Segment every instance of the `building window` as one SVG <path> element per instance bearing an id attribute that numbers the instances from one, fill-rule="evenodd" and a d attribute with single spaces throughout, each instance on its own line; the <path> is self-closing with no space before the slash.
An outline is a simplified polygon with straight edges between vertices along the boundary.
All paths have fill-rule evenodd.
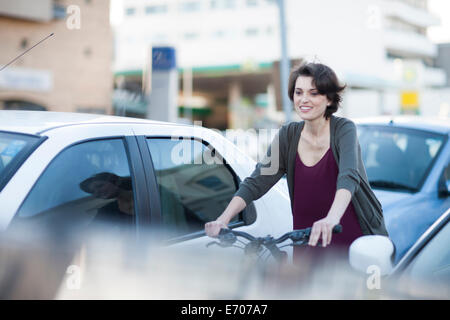
<path id="1" fill-rule="evenodd" d="M 158 42 L 162 42 L 167 41 L 168 37 L 167 35 L 163 34 L 157 34 L 153 36 L 153 41 Z"/>
<path id="2" fill-rule="evenodd" d="M 213 32 L 212 37 L 214 38 L 218 38 L 220 39 L 225 37 L 225 31 L 223 30 L 215 30 L 217 31 Z"/>
<path id="3" fill-rule="evenodd" d="M 259 32 L 258 29 L 254 28 L 249 28 L 245 30 L 245 35 L 249 37 L 255 37 L 257 36 Z"/>
<path id="4" fill-rule="evenodd" d="M 20 48 L 22 49 L 26 49 L 28 46 L 28 40 L 27 38 L 23 38 L 20 43 Z"/>
<path id="5" fill-rule="evenodd" d="M 155 5 L 151 6 L 146 6 L 145 9 L 145 13 L 150 15 L 151 14 L 160 14 L 167 13 L 168 10 L 167 5 Z"/>
<path id="6" fill-rule="evenodd" d="M 423 9 L 427 10 L 427 0 L 401 0 L 401 2 L 403 2 L 407 4 L 415 7 L 421 9 Z"/>
<path id="7" fill-rule="evenodd" d="M 234 9 L 236 6 L 236 1 L 234 0 L 211 0 L 210 3 L 210 8 L 213 9 Z"/>
<path id="8" fill-rule="evenodd" d="M 224 0 L 224 8 L 229 9 L 234 9 L 236 6 L 236 1 L 234 0 Z"/>
<path id="9" fill-rule="evenodd" d="M 210 8 L 213 9 L 217 9 L 218 7 L 218 0 L 211 0 L 210 3 Z"/>
<path id="10" fill-rule="evenodd" d="M 132 7 L 128 7 L 130 8 L 126 8 L 125 11 L 125 15 L 127 16 L 131 16 L 135 15 L 136 11 L 136 8 Z"/>
<path id="11" fill-rule="evenodd" d="M 84 52 L 83 52 L 86 58 L 87 56 L 87 58 L 91 57 L 92 53 L 92 49 L 90 47 L 86 47 L 84 50 Z"/>
<path id="12" fill-rule="evenodd" d="M 258 0 L 246 0 L 246 5 L 249 7 L 254 7 L 258 6 Z"/>
<path id="13" fill-rule="evenodd" d="M 407 23 L 400 19 L 393 17 L 387 17 L 385 20 L 386 25 L 389 29 L 397 31 L 410 32 L 422 35 L 426 35 L 426 28 L 422 28 L 409 23 Z"/>
<path id="14" fill-rule="evenodd" d="M 41 105 L 32 102 L 19 100 L 9 100 L 4 102 L 4 109 L 7 110 L 24 110 L 41 111 L 45 111 L 48 109 L 47 108 Z"/>
<path id="15" fill-rule="evenodd" d="M 180 4 L 180 11 L 185 12 L 194 12 L 199 11 L 201 7 L 200 6 L 200 2 L 194 1 L 190 1 L 192 2 L 184 2 Z"/>
<path id="16" fill-rule="evenodd" d="M 199 34 L 194 32 L 187 32 L 189 33 L 185 33 L 183 36 L 184 39 L 187 40 L 192 41 L 190 40 L 195 40 L 199 38 Z"/>
<path id="17" fill-rule="evenodd" d="M 274 33 L 274 28 L 272 26 L 268 26 L 267 28 L 266 26 L 266 34 L 269 35 L 273 35 Z"/>

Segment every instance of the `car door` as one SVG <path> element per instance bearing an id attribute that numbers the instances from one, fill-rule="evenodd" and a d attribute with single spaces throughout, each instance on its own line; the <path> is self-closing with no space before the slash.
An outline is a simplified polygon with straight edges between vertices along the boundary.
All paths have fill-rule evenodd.
<path id="1" fill-rule="evenodd" d="M 142 173 L 143 165 L 137 149 L 137 144 L 131 130 L 124 125 L 100 124 L 102 125 L 86 125 L 63 127 L 46 132 L 48 138 L 27 160 L 3 191 L 19 194 L 26 189 L 22 197 L 11 197 L 12 201 L 16 201 L 13 220 L 9 227 L 31 225 L 35 228 L 41 226 L 51 231 L 63 229 L 69 231 L 78 227 L 82 231 L 91 223 L 108 225 L 114 228 L 124 228 L 133 232 L 149 221 L 148 190 Z"/>
<path id="2" fill-rule="evenodd" d="M 423 295 L 419 298 L 444 299 L 450 298 L 450 251 L 448 245 L 450 238 L 449 209 L 438 221 L 434 224 L 405 256 L 399 264 L 394 272 L 394 274 L 399 282 L 398 287 L 408 294 Z"/>
<path id="3" fill-rule="evenodd" d="M 149 189 L 153 191 L 152 204 L 155 208 L 151 211 L 160 213 L 152 217 L 152 221 L 169 232 L 168 237 L 172 243 L 201 246 L 212 239 L 205 236 L 203 229 L 206 222 L 214 220 L 222 213 L 237 190 L 241 181 L 250 174 L 254 168 L 255 162 L 244 155 L 230 142 L 223 137 L 207 129 L 203 128 L 164 125 L 148 127 L 137 125 L 132 128 L 138 137 L 141 154 L 147 153 L 147 162 L 144 161 L 150 183 Z M 253 202 L 229 224 L 231 228 L 238 228 L 257 235 L 273 234 L 276 229 L 279 233 L 289 231 L 291 227 L 289 204 L 288 198 L 283 198 L 279 191 L 275 188 L 266 195 L 266 200 L 261 199 Z M 272 201 L 273 208 L 267 207 L 267 199 Z M 277 213 L 277 207 L 284 211 Z"/>

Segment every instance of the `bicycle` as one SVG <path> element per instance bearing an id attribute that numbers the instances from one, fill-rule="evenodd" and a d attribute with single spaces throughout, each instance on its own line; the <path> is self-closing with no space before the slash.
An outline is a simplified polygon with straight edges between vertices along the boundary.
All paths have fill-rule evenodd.
<path id="1" fill-rule="evenodd" d="M 287 257 L 287 253 L 279 249 L 288 246 L 301 246 L 306 245 L 309 241 L 310 234 L 312 227 L 304 229 L 296 230 L 286 233 L 278 238 L 275 238 L 269 235 L 262 237 L 255 237 L 246 232 L 233 230 L 224 228 L 221 229 L 218 236 L 219 242 L 215 241 L 209 242 L 206 246 L 208 247 L 214 244 L 216 244 L 222 247 L 237 247 L 243 249 L 246 255 L 256 255 L 261 259 L 267 251 L 272 255 L 279 264 L 285 261 Z M 333 233 L 338 233 L 342 232 L 342 227 L 339 223 L 332 230 Z M 279 247 L 278 245 L 289 239 L 293 242 Z M 247 239 L 249 242 L 245 243 L 238 239 L 238 237 Z M 244 246 L 238 246 L 234 244 L 239 241 Z M 270 257 L 270 254 L 266 259 Z"/>
<path id="2" fill-rule="evenodd" d="M 277 238 L 268 235 L 264 237 L 255 237 L 246 232 L 222 228 L 219 233 L 218 238 L 219 241 L 211 241 L 205 246 L 209 247 L 214 244 L 224 248 L 229 247 L 237 247 L 244 250 L 246 257 L 255 258 L 245 262 L 239 285 L 237 290 L 235 299 L 243 299 L 248 291 L 252 289 L 251 282 L 256 279 L 256 288 L 264 290 L 264 286 L 271 285 L 275 283 L 280 284 L 280 273 L 281 267 L 285 264 L 288 254 L 281 249 L 288 246 L 303 246 L 308 244 L 312 228 L 309 228 L 288 232 Z M 275 259 L 277 268 L 275 270 L 267 268 L 266 262 L 261 263 L 261 261 L 267 253 L 265 260 L 271 257 Z M 342 232 L 342 225 L 336 225 L 333 229 L 333 233 L 338 233 Z M 246 243 L 238 238 L 243 238 L 249 241 Z M 287 244 L 282 244 L 287 240 L 293 241 Z M 242 245 L 235 245 L 239 243 Z"/>

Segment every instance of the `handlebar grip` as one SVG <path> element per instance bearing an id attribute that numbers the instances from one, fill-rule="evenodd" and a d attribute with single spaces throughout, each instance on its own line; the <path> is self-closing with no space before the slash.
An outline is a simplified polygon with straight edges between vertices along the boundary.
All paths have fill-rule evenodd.
<path id="1" fill-rule="evenodd" d="M 231 245 L 235 243 L 237 239 L 236 236 L 230 229 L 226 228 L 221 228 L 219 232 L 218 237 L 221 243 L 222 243 L 225 245 Z"/>
<path id="2" fill-rule="evenodd" d="M 342 225 L 338 224 L 335 226 L 334 225 L 332 232 L 335 233 L 341 233 L 343 228 L 342 229 Z"/>
<path id="3" fill-rule="evenodd" d="M 226 228 L 222 228 L 219 230 L 219 234 L 218 234 L 219 236 L 224 235 L 230 233 L 230 229 Z"/>

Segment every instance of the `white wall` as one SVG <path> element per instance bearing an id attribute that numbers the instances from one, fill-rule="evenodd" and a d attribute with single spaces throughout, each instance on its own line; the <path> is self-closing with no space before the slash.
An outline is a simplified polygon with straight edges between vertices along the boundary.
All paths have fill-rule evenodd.
<path id="1" fill-rule="evenodd" d="M 419 97 L 420 101 L 420 114 L 424 116 L 443 116 L 450 117 L 450 88 L 445 88 L 443 89 L 432 89 L 424 90 L 420 93 Z"/>
<path id="2" fill-rule="evenodd" d="M 376 116 L 380 114 L 380 93 L 376 91 L 370 90 L 355 90 L 348 90 L 343 97 L 342 109 L 340 112 L 340 114 L 347 117 L 354 118 L 367 117 Z"/>

